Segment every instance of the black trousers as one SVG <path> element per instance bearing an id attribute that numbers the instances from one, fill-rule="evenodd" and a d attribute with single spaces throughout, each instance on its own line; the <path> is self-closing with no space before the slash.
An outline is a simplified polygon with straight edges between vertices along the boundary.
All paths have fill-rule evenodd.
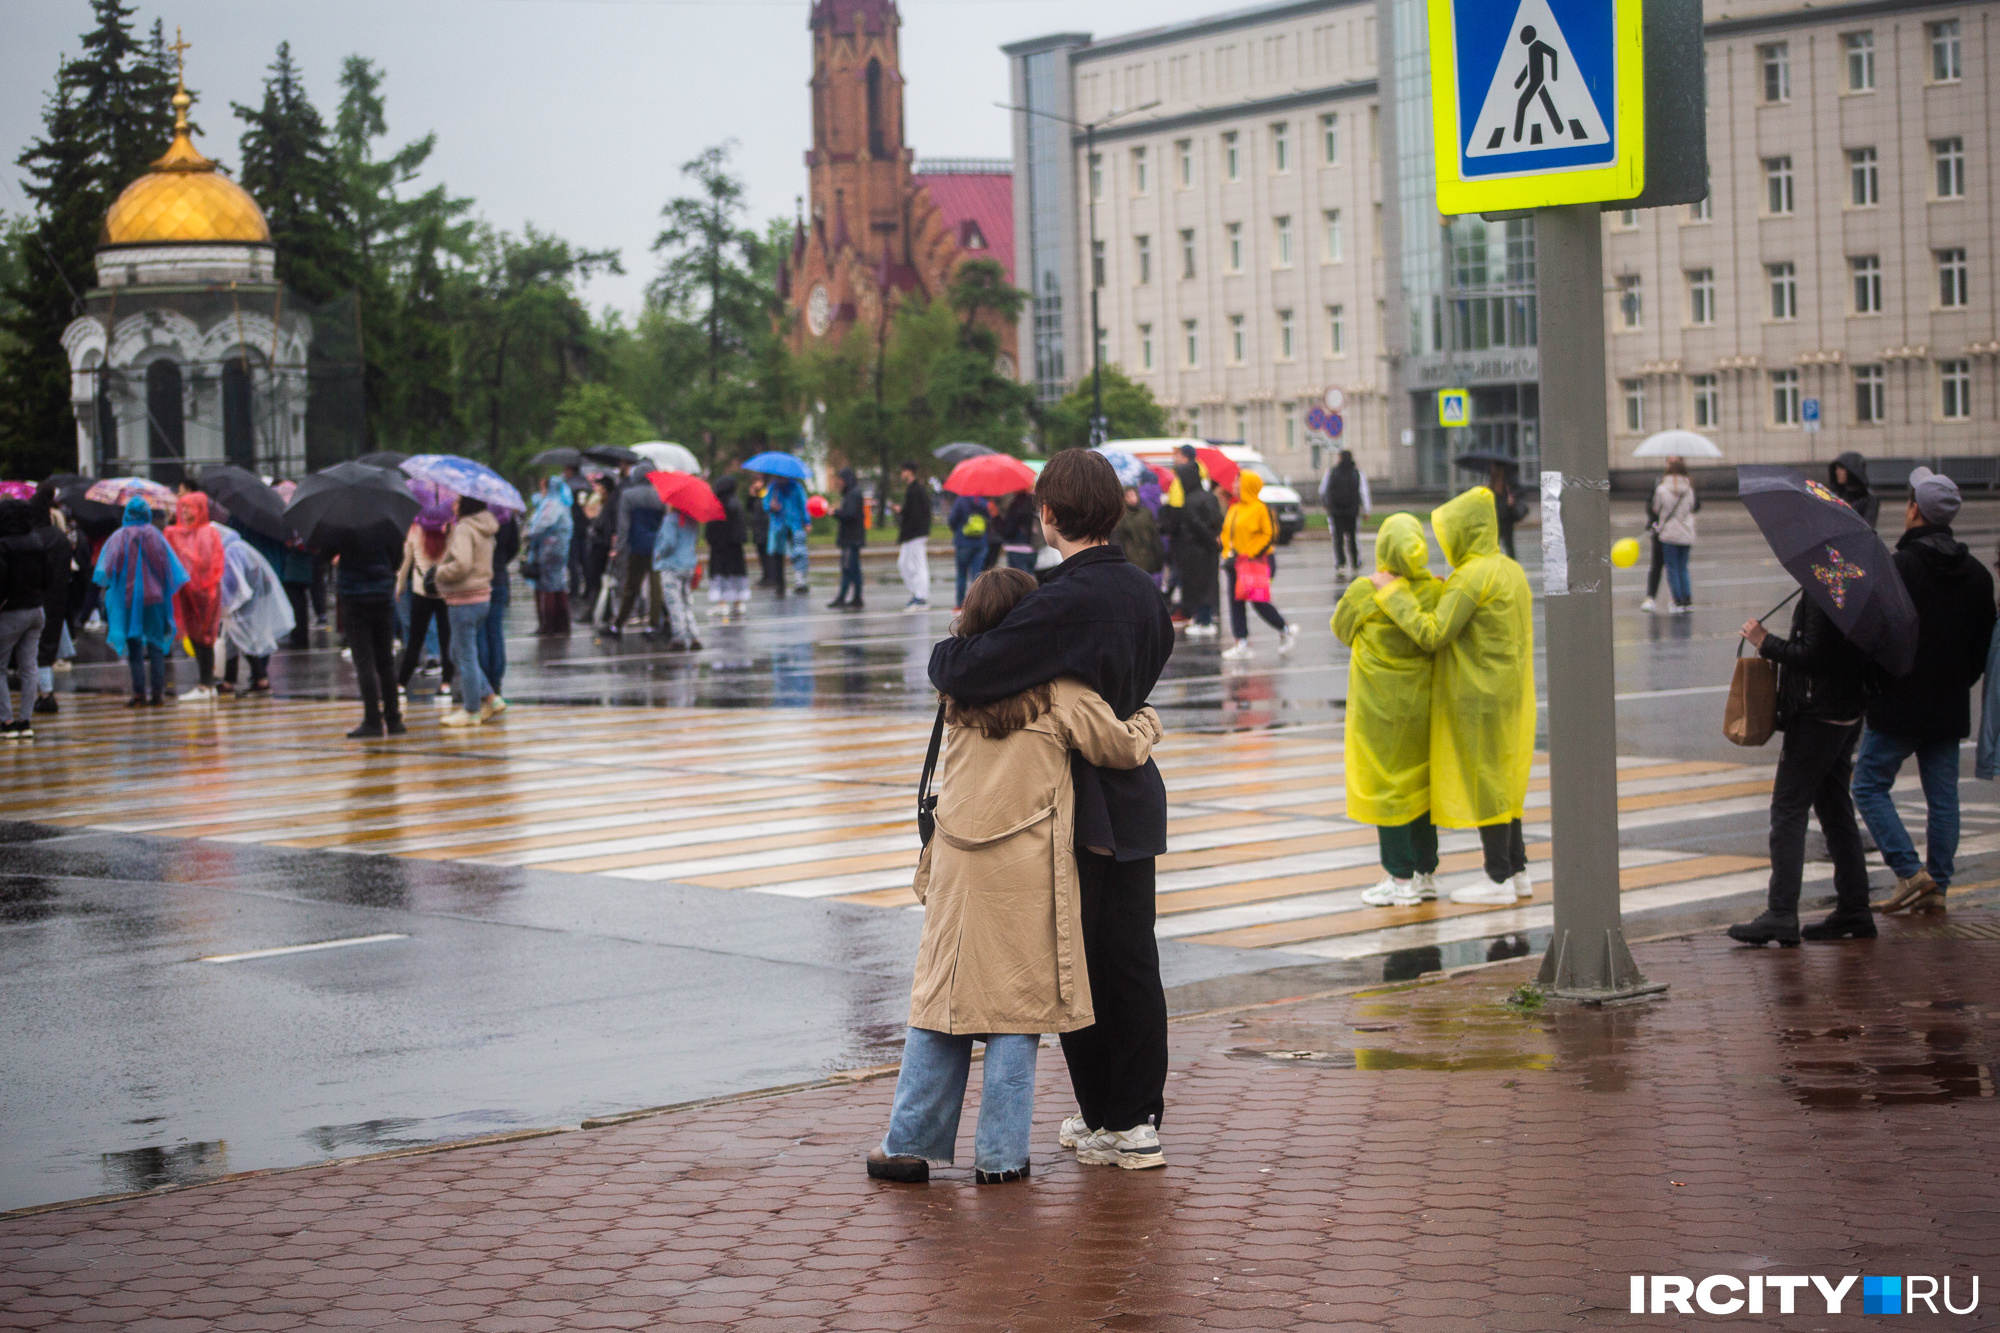
<path id="1" fill-rule="evenodd" d="M 1090 1027 L 1060 1035 L 1080 1113 L 1092 1128 L 1117 1131 L 1162 1121 L 1168 1060 L 1167 1008 L 1161 980 L 1155 926 L 1155 860 L 1123 861 L 1078 849 L 1082 939 L 1096 1020 Z"/>
<path id="2" fill-rule="evenodd" d="M 1337 566 L 1342 565 L 1357 571 L 1361 568 L 1357 534 L 1359 515 L 1332 513 L 1330 517 Z"/>
<path id="3" fill-rule="evenodd" d="M 404 651 L 397 676 L 400 683 L 407 686 L 421 662 L 428 630 L 434 618 L 438 629 L 440 658 L 442 665 L 441 682 L 448 687 L 455 679 L 455 666 L 451 651 L 449 618 L 445 601 L 416 593 L 411 596 L 410 626 L 404 641 Z M 355 658 L 358 663 L 361 657 L 357 648 Z"/>
<path id="4" fill-rule="evenodd" d="M 399 720 L 398 678 L 393 651 L 396 623 L 393 599 L 385 598 L 343 598 L 342 612 L 366 720 Z M 420 629 L 412 637 L 420 652 L 424 635 Z M 418 597 L 419 603 L 431 600 Z"/>
<path id="5" fill-rule="evenodd" d="M 1651 558 L 1647 581 L 1647 600 L 1656 598 L 1665 568 L 1664 546 L 1656 533 L 1651 536 Z"/>
<path id="6" fill-rule="evenodd" d="M 1516 819 L 1504 824 L 1495 824 L 1479 828 L 1485 870 L 1490 880 L 1496 883 L 1506 882 L 1514 875 L 1526 870 L 1528 866 L 1525 850 L 1522 820 Z"/>
<path id="7" fill-rule="evenodd" d="M 286 642 L 286 646 L 296 649 L 310 649 L 312 621 L 308 607 L 310 589 L 307 583 L 284 582 L 282 586 L 294 615 L 295 625 Z"/>
<path id="8" fill-rule="evenodd" d="M 267 682 L 269 657 L 248 657 L 250 684 L 257 684 Z M 239 682 L 239 663 L 246 659 L 244 655 L 229 655 L 225 654 L 224 681 L 232 687 Z"/>
<path id="9" fill-rule="evenodd" d="M 1834 866 L 1838 910 L 1844 913 L 1868 912 L 1868 871 L 1851 791 L 1854 752 L 1863 726 L 1858 721 L 1845 725 L 1815 721 L 1792 721 L 1785 731 L 1772 797 L 1769 840 L 1771 867 L 1767 904 L 1773 913 L 1795 917 L 1801 895 L 1808 813 L 1816 814 Z"/>

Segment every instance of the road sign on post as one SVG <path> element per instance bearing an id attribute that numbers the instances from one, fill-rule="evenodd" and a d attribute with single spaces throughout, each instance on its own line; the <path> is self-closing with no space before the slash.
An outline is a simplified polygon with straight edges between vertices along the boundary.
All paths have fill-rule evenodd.
<path id="1" fill-rule="evenodd" d="M 1560 997 L 1599 1003 L 1663 991 L 1641 974 L 1623 938 L 1620 899 L 1609 504 L 1609 453 L 1601 209 L 1692 202 L 1707 195 L 1700 0 L 1429 0 L 1438 208 L 1445 214 L 1534 212 L 1539 281 L 1543 555 L 1555 923 L 1540 982 Z M 1466 424 L 1466 391 L 1439 393 L 1440 425 Z"/>
<path id="2" fill-rule="evenodd" d="M 1445 389 L 1438 392 L 1438 411 L 1440 427 L 1459 428 L 1470 424 L 1470 395 L 1467 389 Z"/>
<path id="3" fill-rule="evenodd" d="M 1817 433 L 1821 427 L 1821 400 L 1815 397 L 1804 398 L 1801 404 L 1801 421 L 1804 430 L 1809 433 Z"/>

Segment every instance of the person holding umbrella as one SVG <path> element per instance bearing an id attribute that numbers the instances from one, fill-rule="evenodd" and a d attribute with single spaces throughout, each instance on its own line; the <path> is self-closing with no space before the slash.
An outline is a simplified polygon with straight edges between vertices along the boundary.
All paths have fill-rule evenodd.
<path id="1" fill-rule="evenodd" d="M 393 526 L 378 525 L 349 529 L 334 546 L 336 591 L 364 709 L 363 721 L 346 735 L 353 740 L 405 734 L 398 686 L 408 678 L 398 675 L 394 655 L 397 589 L 401 576 Z M 417 626 L 417 612 L 412 611 L 413 637 L 406 644 L 405 661 L 413 672 L 432 612 L 433 600 L 416 589 L 412 606 L 423 605 L 424 626 Z M 433 536 L 431 528 L 413 526 L 410 539 L 426 552 L 431 538 L 440 557 L 443 551 L 442 531 Z M 416 557 L 406 556 L 413 571 Z M 424 569 L 435 563 L 434 555 Z"/>
<path id="2" fill-rule="evenodd" d="M 809 554 L 807 537 L 811 522 L 803 483 L 810 477 L 805 465 L 794 456 L 780 451 L 767 451 L 750 457 L 741 467 L 745 471 L 764 474 L 767 486 L 763 507 L 769 519 L 765 550 L 779 563 L 777 592 L 782 596 L 785 590 L 782 560 L 789 555 L 792 568 L 792 591 L 803 596 L 809 589 Z"/>
<path id="3" fill-rule="evenodd" d="M 618 561 L 619 601 L 614 617 L 600 626 L 602 633 L 619 638 L 643 591 L 650 593 L 649 624 L 663 612 L 663 590 L 651 559 L 665 513 L 664 505 L 644 475 L 627 480 L 618 491 L 617 526 L 614 538 L 614 558 Z"/>
<path id="4" fill-rule="evenodd" d="M 759 559 L 760 569 L 758 587 L 770 589 L 782 595 L 784 585 L 782 559 L 771 550 L 769 539 L 773 518 L 765 507 L 767 484 L 765 478 L 752 474 L 744 499 L 744 515 L 749 540 Z"/>
<path id="5" fill-rule="evenodd" d="M 456 667 L 450 641 L 451 625 L 443 600 L 434 592 L 433 572 L 446 551 L 454 520 L 454 508 L 448 501 L 437 500 L 423 506 L 408 529 L 395 585 L 396 594 L 410 596 L 409 622 L 403 637 L 404 649 L 398 673 L 399 686 L 407 688 L 414 677 L 422 657 L 425 640 L 434 622 L 437 628 L 442 666 L 441 688 L 449 691 L 456 679 Z"/>
<path id="6" fill-rule="evenodd" d="M 190 577 L 162 533 L 153 523 L 151 507 L 143 496 L 135 495 L 126 502 L 121 527 L 106 542 L 99 555 L 93 580 L 104 592 L 108 645 L 122 648 L 128 659 L 133 689 L 129 707 L 164 705 L 166 657 L 175 634 L 173 598 Z"/>
<path id="7" fill-rule="evenodd" d="M 669 636 L 668 651 L 698 651 L 702 648 L 693 614 L 690 586 L 699 558 L 699 545 L 702 529 L 700 522 L 677 506 L 668 504 L 658 529 L 650 563 L 662 590 Z"/>
<path id="8" fill-rule="evenodd" d="M 461 494 L 445 550 L 432 570 L 430 583 L 447 609 L 460 705 L 441 720 L 442 725 L 453 728 L 476 726 L 490 720 L 506 707 L 504 699 L 490 691 L 479 657 L 480 636 L 490 611 L 494 545 L 499 523 L 484 501 Z"/>
<path id="9" fill-rule="evenodd" d="M 36 704 L 39 679 L 35 663 L 45 616 L 44 599 L 48 583 L 56 576 L 46 550 L 34 534 L 31 505 L 20 498 L 0 498 L 0 672 L 18 675 L 21 694 L 20 718 L 13 716 L 11 691 L 4 674 L 0 674 L 0 736 L 9 739 L 33 739 L 32 716 Z"/>
<path id="10" fill-rule="evenodd" d="M 956 580 L 954 611 L 962 609 L 970 581 L 985 568 L 989 551 L 988 530 L 993 521 L 993 504 L 988 498 L 970 495 L 957 495 L 948 513 L 947 525 L 952 533 Z"/>
<path id="11" fill-rule="evenodd" d="M 1662 479 L 1656 487 L 1649 506 L 1654 515 L 1653 533 L 1663 555 L 1673 614 L 1686 614 L 1692 611 L 1692 596 L 1689 561 L 1695 538 L 1695 513 L 1699 503 L 1685 463 L 1681 458 L 1668 458 Z"/>

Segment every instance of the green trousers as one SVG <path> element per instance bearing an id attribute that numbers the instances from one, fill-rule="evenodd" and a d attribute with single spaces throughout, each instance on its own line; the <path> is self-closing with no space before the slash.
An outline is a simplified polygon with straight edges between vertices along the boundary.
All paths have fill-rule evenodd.
<path id="1" fill-rule="evenodd" d="M 1435 873 L 1439 864 L 1437 831 L 1427 813 L 1402 826 L 1383 826 L 1378 829 L 1381 864 L 1390 875 L 1398 879 L 1410 879 L 1414 873 Z"/>

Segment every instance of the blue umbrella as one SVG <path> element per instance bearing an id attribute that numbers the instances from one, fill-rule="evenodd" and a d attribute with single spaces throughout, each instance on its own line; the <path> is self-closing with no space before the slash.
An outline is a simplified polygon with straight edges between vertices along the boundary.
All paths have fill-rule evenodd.
<path id="1" fill-rule="evenodd" d="M 743 470 L 756 472 L 803 481 L 808 480 L 810 475 L 805 465 L 793 455 L 776 451 L 767 451 L 751 458 L 741 465 Z"/>
<path id="2" fill-rule="evenodd" d="M 519 492 L 495 471 L 472 460 L 452 455 L 420 455 L 405 460 L 400 466 L 405 473 L 463 496 L 479 500 L 493 508 L 525 513 L 527 507 Z"/>
<path id="3" fill-rule="evenodd" d="M 1105 457 L 1112 465 L 1120 483 L 1126 486 L 1139 486 L 1152 473 L 1143 461 L 1129 451 L 1110 445 L 1096 446 L 1094 451 Z"/>

